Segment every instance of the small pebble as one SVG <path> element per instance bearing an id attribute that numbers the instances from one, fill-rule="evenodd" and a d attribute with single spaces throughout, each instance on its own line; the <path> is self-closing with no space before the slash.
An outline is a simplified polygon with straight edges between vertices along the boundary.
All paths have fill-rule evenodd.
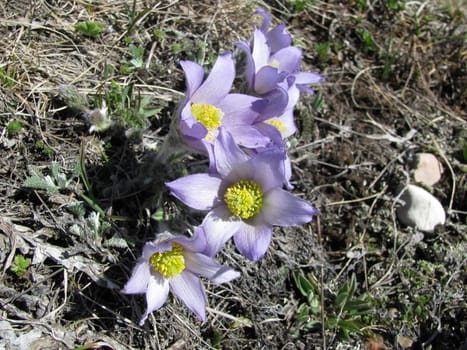
<path id="1" fill-rule="evenodd" d="M 418 153 L 417 158 L 415 170 L 413 175 L 415 181 L 424 185 L 428 186 L 432 186 L 438 182 L 441 178 L 443 172 L 443 168 L 437 157 L 430 153 Z"/>
<path id="2" fill-rule="evenodd" d="M 397 341 L 400 346 L 404 349 L 411 348 L 414 342 L 411 338 L 405 336 L 399 335 L 397 337 Z"/>

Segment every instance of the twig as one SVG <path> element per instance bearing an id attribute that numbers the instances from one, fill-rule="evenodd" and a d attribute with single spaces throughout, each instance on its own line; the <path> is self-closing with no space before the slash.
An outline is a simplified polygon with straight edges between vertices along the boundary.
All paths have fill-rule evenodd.
<path id="1" fill-rule="evenodd" d="M 453 203 L 456 190 L 456 176 L 454 171 L 450 163 L 436 140 L 432 134 L 431 136 L 436 150 L 446 164 L 451 174 L 452 186 L 451 194 L 448 208 L 447 213 L 451 215 Z"/>
<path id="2" fill-rule="evenodd" d="M 321 322 L 322 337 L 323 345 L 323 350 L 326 350 L 327 346 L 326 342 L 325 323 L 325 317 L 324 294 L 324 268 L 323 264 L 321 264 L 320 269 L 320 298 L 321 314 L 320 312 Z M 316 220 L 317 226 L 318 242 L 321 247 L 322 247 L 322 239 L 320 221 L 320 216 L 317 216 Z"/>

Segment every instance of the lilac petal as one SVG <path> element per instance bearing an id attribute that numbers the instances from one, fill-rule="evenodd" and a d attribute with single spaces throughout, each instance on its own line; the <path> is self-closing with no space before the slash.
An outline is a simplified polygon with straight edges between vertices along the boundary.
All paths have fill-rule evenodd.
<path id="1" fill-rule="evenodd" d="M 290 34 L 286 30 L 285 24 L 280 24 L 271 30 L 266 34 L 267 38 L 267 42 L 270 48 L 272 54 L 286 47 L 290 46 L 292 42 L 292 38 Z"/>
<path id="2" fill-rule="evenodd" d="M 213 175 L 217 174 L 216 163 L 214 149 L 214 144 L 209 142 L 203 142 L 204 147 L 206 152 L 208 156 L 209 161 L 208 172 L 209 174 Z"/>
<path id="3" fill-rule="evenodd" d="M 252 109 L 254 103 L 260 100 L 260 98 L 248 95 L 234 93 L 236 94 L 229 94 L 223 99 L 218 103 L 217 107 L 223 111 L 224 115 L 222 121 L 222 125 L 227 127 L 233 125 L 251 125 L 256 117 L 258 113 Z"/>
<path id="4" fill-rule="evenodd" d="M 191 100 L 195 103 L 205 103 L 215 105 L 230 92 L 235 75 L 235 68 L 233 60 L 230 53 L 226 53 L 218 57 L 210 73 L 202 85 L 193 93 Z"/>
<path id="5" fill-rule="evenodd" d="M 199 278 L 190 272 L 185 269 L 182 273 L 175 277 L 171 278 L 169 282 L 171 287 L 174 294 L 178 296 L 183 303 L 200 319 L 205 322 L 206 318 L 205 310 L 206 306 L 206 298 L 204 288 Z"/>
<path id="6" fill-rule="evenodd" d="M 194 228 L 194 232 L 192 237 L 187 237 L 181 235 L 175 236 L 171 239 L 171 242 L 178 243 L 183 247 L 185 251 L 194 252 L 202 252 L 205 248 L 207 243 L 205 234 L 203 229 L 199 226 Z"/>
<path id="7" fill-rule="evenodd" d="M 294 134 L 297 130 L 297 128 L 294 120 L 293 107 L 285 110 L 284 112 L 278 119 L 282 124 L 283 130 L 281 130 L 282 138 L 286 138 Z"/>
<path id="8" fill-rule="evenodd" d="M 205 231 L 207 243 L 206 248 L 202 253 L 212 257 L 219 252 L 227 240 L 231 238 L 238 230 L 241 224 L 241 221 L 232 217 L 232 215 L 226 206 L 222 205 L 214 209 L 208 213 L 203 221 L 202 226 Z"/>
<path id="9" fill-rule="evenodd" d="M 255 12 L 255 14 L 258 14 L 262 16 L 263 17 L 263 21 L 260 27 L 260 30 L 265 33 L 266 33 L 269 27 L 272 20 L 272 16 L 265 10 L 262 8 L 258 8 Z"/>
<path id="10" fill-rule="evenodd" d="M 191 104 L 187 103 L 181 112 L 180 117 L 179 129 L 184 136 L 188 136 L 197 139 L 202 139 L 207 135 L 207 130 L 205 126 L 196 120 L 193 116 L 191 112 Z"/>
<path id="11" fill-rule="evenodd" d="M 272 227 L 267 225 L 262 224 L 258 225 L 250 225 L 244 222 L 241 227 L 239 231 L 235 234 L 233 238 L 236 246 L 240 253 L 244 256 L 250 260 L 255 261 L 260 259 L 264 255 L 268 248 L 270 244 L 272 236 Z"/>
<path id="12" fill-rule="evenodd" d="M 127 294 L 140 294 L 145 293 L 148 287 L 150 276 L 150 269 L 149 264 L 145 261 L 139 261 L 134 268 L 132 274 L 130 278 L 123 288 L 122 293 Z"/>
<path id="13" fill-rule="evenodd" d="M 308 203 L 308 202 L 289 193 L 279 188 L 275 188 L 265 194 L 264 202 L 262 212 L 264 219 L 268 224 L 282 226 L 291 226 L 304 224 L 310 222 L 314 216 L 318 215 L 319 211 Z"/>
<path id="14" fill-rule="evenodd" d="M 219 192 L 222 197 L 227 186 L 231 185 L 242 180 L 251 180 L 259 184 L 263 192 L 264 193 L 275 187 L 281 187 L 284 180 L 284 176 L 282 162 L 284 161 L 286 152 L 284 148 L 278 147 L 273 147 L 261 151 L 260 153 L 255 154 L 252 158 L 245 162 L 236 164 L 236 166 L 232 167 L 231 171 L 225 179 Z"/>
<path id="15" fill-rule="evenodd" d="M 255 123 L 255 128 L 263 135 L 264 135 L 270 140 L 270 144 L 266 145 L 265 149 L 266 148 L 275 147 L 281 147 L 285 150 L 286 150 L 286 146 L 281 133 L 276 127 L 270 124 L 261 122 L 256 124 Z M 265 150 L 263 149 L 257 149 L 260 152 Z M 273 118 L 276 119 L 278 118 Z"/>
<path id="16" fill-rule="evenodd" d="M 213 206 L 217 197 L 218 190 L 222 180 L 217 176 L 206 174 L 193 174 L 178 179 L 165 184 L 170 189 L 171 194 L 190 207 L 199 210 L 210 210 Z"/>
<path id="17" fill-rule="evenodd" d="M 301 85 L 306 84 L 310 84 L 321 83 L 325 81 L 325 79 L 320 75 L 316 73 L 306 72 L 300 72 L 296 74 L 294 74 L 295 78 L 296 78 L 295 83 Z"/>
<path id="18" fill-rule="evenodd" d="M 258 154 L 248 162 L 254 170 L 251 179 L 261 185 L 263 193 L 265 193 L 276 187 L 282 187 L 284 179 L 283 166 L 282 166 L 286 153 L 284 149 L 278 148 L 273 148 L 264 151 Z"/>
<path id="19" fill-rule="evenodd" d="M 214 153 L 216 165 L 217 172 L 222 176 L 227 176 L 231 171 L 237 164 L 242 163 L 248 160 L 248 156 L 238 147 L 231 134 L 221 127 L 219 130 L 219 134 L 214 144 Z"/>
<path id="20" fill-rule="evenodd" d="M 255 67 L 256 71 L 257 71 L 262 67 L 268 64 L 270 53 L 269 47 L 267 44 L 267 40 L 265 34 L 258 29 L 255 28 L 253 42 L 254 40 L 252 55 L 253 59 L 255 63 Z"/>
<path id="21" fill-rule="evenodd" d="M 181 61 L 180 64 L 185 73 L 187 88 L 187 95 L 190 96 L 198 89 L 202 82 L 204 77 L 204 71 L 203 67 L 196 63 L 191 61 Z"/>
<path id="22" fill-rule="evenodd" d="M 279 63 L 279 71 L 283 71 L 291 73 L 294 73 L 299 70 L 300 66 L 300 60 L 302 56 L 302 51 L 298 48 L 294 46 L 290 46 L 280 50 L 270 57 L 270 61 Z"/>
<path id="23" fill-rule="evenodd" d="M 255 122 L 261 121 L 275 117 L 280 116 L 288 105 L 289 103 L 289 94 L 287 90 L 279 86 L 277 86 L 267 94 L 263 96 L 263 100 L 261 101 L 266 101 L 266 103 L 259 106 L 263 109 L 256 109 L 261 114 L 256 118 Z"/>
<path id="24" fill-rule="evenodd" d="M 280 73 L 278 69 L 272 66 L 264 66 L 259 69 L 255 76 L 254 89 L 257 94 L 263 95 L 274 89 L 278 83 L 285 79 L 285 75 Z"/>
<path id="25" fill-rule="evenodd" d="M 246 43 L 242 41 L 236 43 L 236 46 L 243 51 L 244 51 L 246 59 L 245 72 L 245 77 L 247 84 L 250 89 L 253 89 L 256 69 L 255 67 L 255 63 L 252 55 L 250 46 Z"/>
<path id="26" fill-rule="evenodd" d="M 288 103 L 285 109 L 288 110 L 290 111 L 288 112 L 293 112 L 293 109 L 297 103 L 299 99 L 300 95 L 300 91 L 297 84 L 296 86 L 295 84 L 290 87 L 289 88 L 287 91 L 289 99 Z"/>
<path id="27" fill-rule="evenodd" d="M 152 275 L 149 281 L 148 288 L 146 293 L 147 309 L 140 320 L 139 325 L 142 326 L 147 318 L 149 314 L 158 309 L 164 304 L 167 299 L 169 291 L 169 284 L 168 280 L 160 275 Z"/>
<path id="28" fill-rule="evenodd" d="M 185 263 L 188 270 L 197 275 L 205 277 L 215 283 L 220 284 L 228 282 L 240 276 L 240 273 L 227 266 L 222 265 L 215 261 L 213 258 L 203 254 L 197 253 L 185 253 Z"/>
<path id="29" fill-rule="evenodd" d="M 237 144 L 240 146 L 248 148 L 253 149 L 266 146 L 270 141 L 270 139 L 260 132 L 256 127 L 252 126 L 237 126 L 229 128 L 229 131 Z"/>
<path id="30" fill-rule="evenodd" d="M 291 184 L 290 180 L 292 176 L 292 168 L 290 159 L 287 154 L 285 161 L 284 159 L 284 169 L 285 185 L 288 190 L 291 190 L 295 187 Z"/>
<path id="31" fill-rule="evenodd" d="M 314 95 L 315 91 L 315 90 L 305 85 L 301 85 L 297 84 L 297 88 L 302 92 L 304 92 L 310 95 Z"/>
<path id="32" fill-rule="evenodd" d="M 144 246 L 143 248 L 141 260 L 148 261 L 153 254 L 157 252 L 162 252 L 167 251 L 172 249 L 171 246 L 170 242 L 166 239 L 162 241 L 160 240 L 156 242 L 147 242 Z"/>

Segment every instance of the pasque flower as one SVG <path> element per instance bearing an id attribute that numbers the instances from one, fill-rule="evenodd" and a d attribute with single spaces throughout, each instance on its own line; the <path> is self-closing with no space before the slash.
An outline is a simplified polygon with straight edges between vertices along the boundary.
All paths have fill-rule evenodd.
<path id="1" fill-rule="evenodd" d="M 314 92 L 308 85 L 321 82 L 324 80 L 319 74 L 299 71 L 302 54 L 300 49 L 291 45 L 292 37 L 286 30 L 284 24 L 280 24 L 272 29 L 268 29 L 272 19 L 270 14 L 260 8 L 255 12 L 263 16 L 263 22 L 259 28 L 255 28 L 251 46 L 245 42 L 240 42 L 236 45 L 246 53 L 246 62 L 245 77 L 251 93 L 263 98 L 259 115 L 253 123 L 257 130 L 274 142 L 274 138 L 267 131 L 271 129 L 263 126 L 266 124 L 272 125 L 279 131 L 283 139 L 295 133 L 296 129 L 294 118 L 294 109 L 299 99 L 300 91 Z M 284 162 L 290 178 L 290 162 L 288 158 Z M 264 144 L 255 149 L 265 149 Z M 289 189 L 291 184 L 287 182 Z"/>
<path id="2" fill-rule="evenodd" d="M 209 211 L 202 224 L 206 234 L 207 244 L 205 253 L 211 256 L 215 255 L 229 238 L 233 236 L 234 242 L 240 253 L 251 260 L 257 260 L 264 255 L 271 241 L 273 225 L 288 226 L 303 224 L 310 221 L 319 212 L 306 201 L 297 197 L 282 189 L 284 181 L 283 162 L 285 155 L 285 150 L 278 148 L 269 149 L 250 157 L 237 146 L 230 134 L 221 128 L 213 149 L 213 158 L 215 173 L 205 174 L 194 174 L 186 176 L 166 184 L 173 195 L 187 205 L 195 209 Z"/>
<path id="3" fill-rule="evenodd" d="M 202 321 L 206 320 L 205 310 L 206 298 L 203 285 L 199 277 L 203 276 L 217 284 L 228 282 L 239 277 L 239 273 L 229 267 L 221 265 L 212 258 L 202 253 L 206 246 L 206 241 L 203 229 L 199 227 L 195 229 L 193 238 L 163 234 L 162 237 L 153 242 L 145 243 L 142 254 L 133 270 L 132 275 L 124 287 L 122 292 L 128 294 L 146 294 L 147 308 L 140 321 L 140 325 L 143 325 L 149 314 L 164 305 L 170 289 Z"/>
<path id="4" fill-rule="evenodd" d="M 270 50 L 264 35 L 260 30 L 256 29 L 254 33 L 254 47 L 251 53 L 248 44 L 241 42 L 237 45 L 244 50 L 247 56 L 246 69 L 246 80 L 251 90 L 260 96 L 264 95 L 276 88 L 278 83 L 282 82 L 287 76 L 292 75 L 296 78 L 295 83 L 299 89 L 313 94 L 313 90 L 307 87 L 307 85 L 321 82 L 324 80 L 318 73 L 304 72 L 299 71 L 302 52 L 297 47 L 291 46 L 282 49 L 276 53 L 271 55 Z"/>
<path id="5" fill-rule="evenodd" d="M 319 74 L 300 71 L 300 64 L 302 56 L 302 51 L 291 44 L 292 40 L 291 36 L 286 30 L 283 23 L 268 31 L 271 20 L 271 15 L 262 9 L 258 9 L 256 13 L 261 14 L 264 19 L 260 28 L 255 28 L 252 41 L 252 49 L 248 43 L 241 41 L 237 43 L 238 47 L 246 53 L 246 61 L 245 76 L 247 83 L 252 91 L 261 96 L 266 94 L 275 88 L 277 88 L 277 84 L 283 81 L 290 75 L 295 76 L 295 83 L 298 88 L 312 93 L 314 91 L 306 85 L 322 82 L 324 80 Z"/>
<path id="6" fill-rule="evenodd" d="M 259 113 L 251 108 L 256 103 L 260 102 L 259 98 L 243 94 L 230 93 L 235 76 L 235 65 L 230 53 L 226 53 L 218 57 L 210 73 L 204 81 L 204 68 L 193 61 L 180 61 L 186 77 L 187 89 L 186 97 L 181 106 L 178 122 L 178 128 L 185 143 L 198 150 L 204 151 L 212 146 L 217 137 L 219 127 L 224 127 L 231 133 L 237 143 L 246 147 L 257 147 L 268 142 L 267 138 L 257 131 L 252 125 Z"/>

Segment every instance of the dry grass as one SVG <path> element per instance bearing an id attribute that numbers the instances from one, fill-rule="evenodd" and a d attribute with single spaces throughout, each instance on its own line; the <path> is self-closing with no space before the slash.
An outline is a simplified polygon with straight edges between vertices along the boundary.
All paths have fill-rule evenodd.
<path id="1" fill-rule="evenodd" d="M 414 343 L 408 348 L 461 349 L 466 337 L 465 270 L 467 199 L 466 164 L 461 152 L 467 143 L 466 46 L 465 10 L 461 2 L 409 1 L 403 10 L 391 10 L 381 2 L 357 1 L 306 1 L 303 10 L 293 10 L 292 2 L 205 1 L 177 0 L 166 2 L 136 1 L 39 1 L 1 1 L 0 6 L 0 180 L 0 260 L 3 266 L 0 281 L 0 338 L 6 349 L 20 348 L 20 342 L 31 348 L 168 349 L 364 349 L 403 349 L 403 340 Z M 141 328 L 136 324 L 145 306 L 144 298 L 120 294 L 143 243 L 165 228 L 184 230 L 202 219 L 201 214 L 189 212 L 165 193 L 163 181 L 206 166 L 203 159 L 193 155 L 172 168 L 155 168 L 152 161 L 170 126 L 171 117 L 185 88 L 179 60 L 189 58 L 209 67 L 219 53 L 233 48 L 234 41 L 247 39 L 256 20 L 252 14 L 258 5 L 272 10 L 275 24 L 283 20 L 304 52 L 304 70 L 319 71 L 328 79 L 319 89 L 324 101 L 319 110 L 312 107 L 314 99 L 304 96 L 296 114 L 300 132 L 292 141 L 295 193 L 315 203 L 322 213 L 318 221 L 304 227 L 276 230 L 271 249 L 259 263 L 246 262 L 230 244 L 218 257 L 243 273 L 241 279 L 223 287 L 207 285 L 209 322 L 200 324 L 174 297 Z M 411 181 L 410 159 L 418 150 L 436 154 L 446 168 L 441 181 L 429 190 L 441 201 L 448 214 L 447 224 L 423 237 L 413 229 L 402 227 L 394 215 L 396 186 Z M 298 307 L 304 302 L 291 275 L 299 271 L 316 277 L 323 320 L 331 317 L 335 294 L 355 273 L 358 295 L 369 294 L 374 311 L 363 320 L 365 327 L 347 340 L 339 339 L 339 327 L 323 327 L 306 332 L 298 321 Z M 89 108 L 99 107 L 130 85 L 133 89 L 132 102 L 149 96 L 151 105 L 159 108 L 140 135 L 123 130 L 90 134 L 86 113 L 65 106 L 62 87 L 71 86 L 87 98 Z M 24 187 L 25 180 L 35 173 L 49 174 L 53 160 L 70 183 L 55 193 Z M 87 21 L 102 23 L 104 31 L 94 39 L 75 31 L 75 23 Z M 144 62 L 136 69 L 131 67 L 130 43 L 144 49 Z M 20 277 L 11 270 L 19 254 L 33 262 Z M 97 235 L 89 223 L 90 215 L 98 212 L 103 225 Z M 82 202 L 85 214 L 77 216 L 69 206 Z M 72 177 L 76 164 L 80 164 L 87 175 Z M 7 127 L 12 119 L 21 122 L 17 133 Z M 329 44 L 329 49 L 320 53 L 317 44 Z M 364 40 L 364 31 L 371 36 L 371 43 Z M 118 106 L 110 105 L 111 112 L 118 113 Z"/>

